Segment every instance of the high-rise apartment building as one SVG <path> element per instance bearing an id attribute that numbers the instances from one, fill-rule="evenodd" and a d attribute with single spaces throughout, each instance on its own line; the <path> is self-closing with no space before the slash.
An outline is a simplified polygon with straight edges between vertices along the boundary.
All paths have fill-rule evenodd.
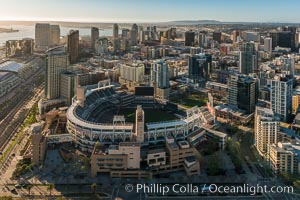
<path id="1" fill-rule="evenodd" d="M 253 72 L 258 69 L 258 55 L 255 49 L 255 47 L 254 43 L 245 43 L 241 45 L 241 48 L 239 62 L 239 69 L 240 73 L 242 73 L 248 75 L 248 74 Z"/>
<path id="2" fill-rule="evenodd" d="M 240 38 L 241 33 L 240 32 L 242 31 L 236 30 L 234 31 L 233 31 L 232 35 L 232 39 L 233 43 L 239 42 L 238 41 L 239 36 Z"/>
<path id="3" fill-rule="evenodd" d="M 279 143 L 270 145 L 269 155 L 270 159 L 270 166 L 274 173 L 277 174 L 282 173 L 295 174 L 299 174 L 300 170 L 300 144 L 298 143 L 294 143 L 296 144 L 277 142 Z"/>
<path id="4" fill-rule="evenodd" d="M 79 55 L 79 31 L 77 30 L 71 30 L 68 35 L 67 38 L 67 51 L 69 55 L 69 59 L 70 63 L 71 64 L 75 63 L 78 59 Z"/>
<path id="5" fill-rule="evenodd" d="M 169 69 L 168 65 L 165 61 L 161 60 L 160 61 L 154 62 L 151 66 L 151 81 L 155 89 L 155 96 L 158 98 L 164 99 L 168 99 L 169 97 L 170 86 L 169 85 Z"/>
<path id="6" fill-rule="evenodd" d="M 134 63 L 130 64 L 120 64 L 120 73 L 119 82 L 126 85 L 128 89 L 132 91 L 134 88 L 134 87 L 138 85 L 144 81 L 145 69 L 145 67 L 143 63 Z"/>
<path id="7" fill-rule="evenodd" d="M 277 120 L 276 120 L 274 112 L 270 109 L 261 107 L 256 107 L 255 116 L 254 128 L 255 136 L 255 145 L 257 149 L 257 150 L 261 156 L 267 156 L 268 150 L 269 145 L 271 145 L 278 142 L 279 121 Z"/>
<path id="8" fill-rule="evenodd" d="M 66 71 L 69 64 L 68 54 L 65 52 L 65 48 L 61 46 L 60 47 L 56 47 L 51 49 L 46 52 L 46 69 L 45 74 L 46 72 L 45 81 L 45 97 L 48 99 L 54 99 L 60 97 L 60 77 L 61 73 Z"/>
<path id="9" fill-rule="evenodd" d="M 272 51 L 272 38 L 270 37 L 266 37 L 264 40 L 264 51 L 267 52 L 271 53 Z"/>
<path id="10" fill-rule="evenodd" d="M 281 74 L 280 75 L 276 75 L 270 82 L 271 92 L 271 108 L 274 112 L 279 117 L 281 121 L 287 122 L 290 120 L 290 116 L 292 112 L 292 94 L 293 80 L 290 75 Z"/>
<path id="11" fill-rule="evenodd" d="M 151 67 L 151 81 L 152 81 L 154 86 L 158 88 L 169 88 L 169 74 L 168 65 L 165 61 L 161 60 L 153 63 Z"/>
<path id="12" fill-rule="evenodd" d="M 297 114 L 297 111 L 299 107 L 300 101 L 300 96 L 296 94 L 297 95 L 293 95 L 292 98 L 292 112 L 293 114 Z"/>
<path id="13" fill-rule="evenodd" d="M 245 111 L 249 114 L 254 112 L 255 110 L 255 106 L 257 102 L 258 98 L 258 81 L 253 78 L 252 77 L 241 74 L 230 74 L 229 78 L 228 79 L 228 89 L 227 104 L 236 108 L 241 109 Z"/>
<path id="14" fill-rule="evenodd" d="M 75 91 L 75 74 L 71 72 L 65 72 L 61 74 L 60 79 L 60 95 L 61 97 L 66 99 L 67 105 L 71 105 L 72 103 L 72 98 L 74 97 Z"/>

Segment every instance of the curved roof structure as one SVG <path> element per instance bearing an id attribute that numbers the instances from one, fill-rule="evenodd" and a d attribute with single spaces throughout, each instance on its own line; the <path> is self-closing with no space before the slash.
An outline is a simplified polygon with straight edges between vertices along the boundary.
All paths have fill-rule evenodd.
<path id="1" fill-rule="evenodd" d="M 6 61 L 2 63 L 0 63 L 0 71 L 7 72 L 18 73 L 20 69 L 22 69 L 24 66 L 24 64 L 15 62 L 16 61 Z"/>

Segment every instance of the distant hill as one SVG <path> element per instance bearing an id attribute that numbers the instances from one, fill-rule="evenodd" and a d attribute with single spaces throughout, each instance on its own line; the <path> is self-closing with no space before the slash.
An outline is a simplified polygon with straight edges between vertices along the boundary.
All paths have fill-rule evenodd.
<path id="1" fill-rule="evenodd" d="M 162 22 L 159 24 L 172 25 L 178 25 L 176 26 L 185 25 L 192 25 L 207 24 L 222 24 L 222 22 L 221 21 L 213 20 L 180 20 L 178 21 Z"/>
<path id="2" fill-rule="evenodd" d="M 220 24 L 253 24 L 258 24 L 262 25 L 264 24 L 281 26 L 286 25 L 299 25 L 299 23 L 277 22 L 225 22 L 214 20 L 175 20 L 177 21 L 161 22 L 140 22 L 142 23 L 136 22 L 138 23 L 136 24 L 148 26 L 146 25 L 168 26 L 191 26 L 198 25 L 213 24 L 217 25 Z M 112 28 L 113 24 L 112 22 L 79 22 L 57 21 L 1 21 L 0 19 L 0 26 L 8 26 L 10 27 L 14 25 L 24 25 L 31 26 L 36 24 L 34 23 L 46 23 L 57 24 L 63 27 L 85 28 L 89 28 L 92 26 L 104 28 Z M 125 22 L 117 23 L 124 28 L 131 28 L 132 22 L 125 23 Z"/>

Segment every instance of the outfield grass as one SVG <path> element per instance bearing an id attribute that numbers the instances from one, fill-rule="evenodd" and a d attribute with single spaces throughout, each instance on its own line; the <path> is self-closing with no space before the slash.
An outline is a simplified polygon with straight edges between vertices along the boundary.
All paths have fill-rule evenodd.
<path id="1" fill-rule="evenodd" d="M 172 114 L 165 111 L 148 109 L 144 109 L 145 117 L 145 123 L 149 123 L 153 122 L 164 121 L 174 120 L 178 118 Z M 124 115 L 126 120 L 126 122 L 130 122 L 135 123 L 135 115 L 136 109 L 135 109 L 125 108 L 127 109 L 122 109 L 120 110 L 119 115 Z"/>
<path id="2" fill-rule="evenodd" d="M 172 102 L 178 103 L 188 108 L 190 108 L 196 106 L 205 106 L 207 101 L 207 96 L 206 96 L 202 94 L 192 94 L 188 96 L 179 97 L 175 99 L 172 100 Z"/>

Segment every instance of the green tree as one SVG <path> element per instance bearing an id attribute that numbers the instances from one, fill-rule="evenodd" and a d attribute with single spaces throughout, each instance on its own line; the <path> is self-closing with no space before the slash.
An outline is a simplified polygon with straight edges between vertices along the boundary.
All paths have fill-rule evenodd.
<path id="1" fill-rule="evenodd" d="M 209 158 L 208 163 L 208 169 L 210 173 L 210 175 L 215 176 L 213 175 L 218 175 L 220 171 L 221 166 L 220 161 L 220 156 L 216 153 L 214 154 Z"/>
<path id="2" fill-rule="evenodd" d="M 26 187 L 26 189 L 28 190 L 28 194 L 30 197 L 31 193 L 31 190 L 33 186 L 34 185 L 28 184 Z"/>
<path id="3" fill-rule="evenodd" d="M 4 197 L 0 197 L 0 200 L 13 200 L 12 196 L 2 196 Z"/>
<path id="4" fill-rule="evenodd" d="M 82 167 L 80 168 L 83 173 L 86 169 L 86 166 L 82 165 L 84 166 L 80 166 Z"/>
<path id="5" fill-rule="evenodd" d="M 95 183 L 94 182 L 91 186 L 91 188 L 94 194 L 96 193 L 97 184 Z"/>
<path id="6" fill-rule="evenodd" d="M 97 141 L 94 146 L 95 146 L 96 149 L 99 148 L 100 144 L 100 143 L 101 142 Z"/>
<path id="7" fill-rule="evenodd" d="M 64 197 L 59 197 L 55 198 L 55 200 L 66 200 L 66 198 Z"/>
<path id="8" fill-rule="evenodd" d="M 297 180 L 293 182 L 294 187 L 299 190 L 300 190 L 300 180 Z"/>

